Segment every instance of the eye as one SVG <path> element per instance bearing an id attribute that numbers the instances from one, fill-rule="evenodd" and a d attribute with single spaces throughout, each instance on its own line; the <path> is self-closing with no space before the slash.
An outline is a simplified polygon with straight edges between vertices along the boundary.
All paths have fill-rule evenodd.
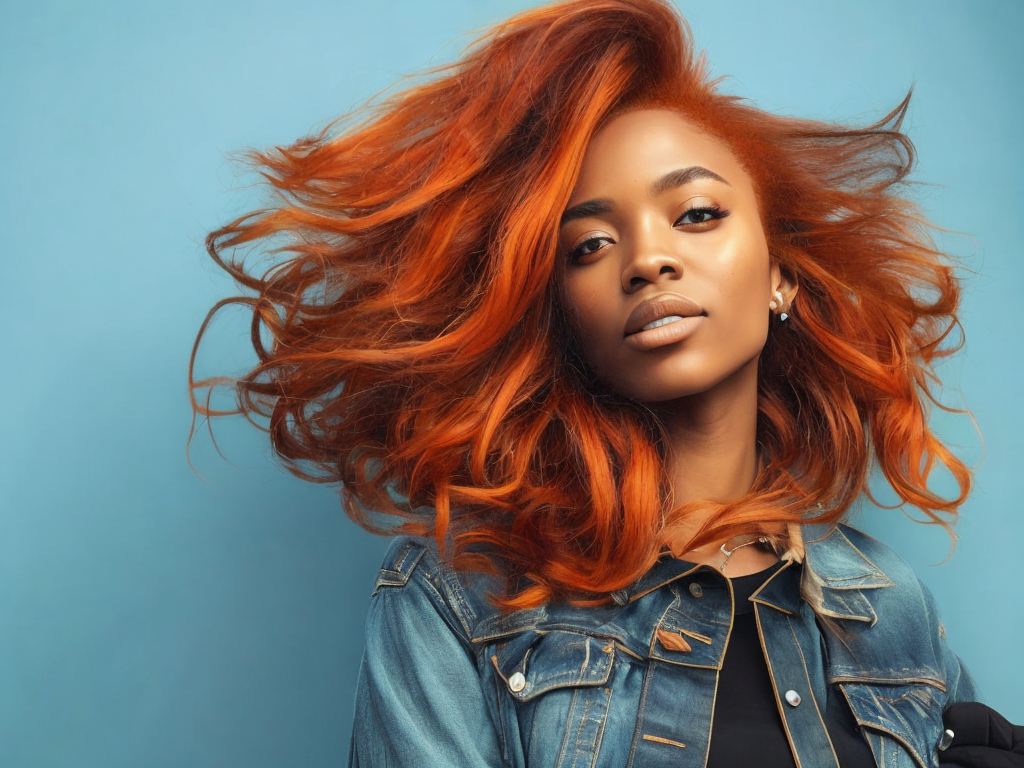
<path id="1" fill-rule="evenodd" d="M 699 230 L 708 229 L 716 222 L 728 216 L 730 212 L 713 205 L 690 208 L 686 211 L 678 218 L 674 224 L 677 227 L 686 227 Z"/>
<path id="2" fill-rule="evenodd" d="M 606 236 L 593 236 L 585 239 L 572 248 L 568 254 L 568 260 L 572 263 L 579 263 L 608 245 L 612 244 L 614 241 L 610 238 Z"/>

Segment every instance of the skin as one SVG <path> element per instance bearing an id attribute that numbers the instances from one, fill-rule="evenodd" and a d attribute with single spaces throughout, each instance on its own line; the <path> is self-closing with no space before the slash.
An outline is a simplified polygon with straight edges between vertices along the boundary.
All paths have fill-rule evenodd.
<path id="1" fill-rule="evenodd" d="M 595 135 L 586 153 L 578 180 L 562 218 L 559 243 L 565 262 L 562 278 L 563 297 L 583 354 L 596 375 L 612 390 L 648 405 L 658 413 L 670 435 L 669 468 L 676 504 L 702 500 L 726 502 L 747 493 L 756 473 L 757 363 L 775 313 L 788 309 L 796 289 L 770 257 L 752 180 L 726 145 L 696 128 L 676 111 L 644 109 L 618 115 Z M 750 546 L 737 551 L 729 563 L 729 576 L 755 572 L 775 561 L 775 556 Z M 720 563 L 717 545 L 681 552 L 690 560 Z M 691 527 L 678 533 L 679 542 L 687 541 L 704 520 L 691 519 Z M 783 302 L 770 309 L 775 291 L 782 293 Z M 656 328 L 641 323 L 670 321 Z"/>

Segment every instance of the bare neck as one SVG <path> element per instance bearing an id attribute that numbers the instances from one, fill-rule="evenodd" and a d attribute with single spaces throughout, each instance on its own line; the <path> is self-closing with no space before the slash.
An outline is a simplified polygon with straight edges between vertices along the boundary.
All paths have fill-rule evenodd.
<path id="1" fill-rule="evenodd" d="M 668 436 L 668 468 L 675 505 L 680 506 L 694 501 L 730 502 L 749 492 L 757 470 L 758 453 L 756 442 L 757 406 L 756 363 L 709 391 L 671 403 L 663 404 L 657 411 Z M 693 519 L 687 526 L 693 534 L 705 520 Z"/>

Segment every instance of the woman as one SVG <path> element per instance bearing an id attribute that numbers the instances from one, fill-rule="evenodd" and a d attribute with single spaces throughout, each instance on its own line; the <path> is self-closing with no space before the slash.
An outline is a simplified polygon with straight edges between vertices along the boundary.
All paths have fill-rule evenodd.
<path id="1" fill-rule="evenodd" d="M 970 679 L 948 648 L 930 596 L 904 564 L 880 544 L 840 523 L 865 486 L 872 458 L 901 499 L 948 528 L 969 489 L 969 471 L 928 429 L 924 406 L 935 360 L 951 353 L 959 289 L 951 268 L 922 232 L 921 218 L 899 191 L 912 163 L 912 145 L 898 130 L 906 102 L 877 125 L 856 129 L 773 116 L 716 91 L 673 10 L 658 0 L 596 0 L 543 7 L 501 24 L 458 64 L 381 104 L 362 124 L 256 157 L 284 200 L 211 234 L 209 251 L 256 297 L 228 300 L 252 305 L 259 365 L 237 384 L 243 413 L 267 417 L 275 448 L 297 474 L 343 484 L 347 513 L 372 531 L 412 534 L 395 542 L 378 576 L 368 627 L 351 761 L 353 765 L 844 765 L 932 765 L 957 755 L 956 718 L 982 718 Z M 288 256 L 260 278 L 226 256 L 242 246 L 272 244 Z M 947 499 L 927 487 L 936 463 L 955 478 L 959 491 Z M 1013 759 L 1010 738 L 997 759 Z"/>

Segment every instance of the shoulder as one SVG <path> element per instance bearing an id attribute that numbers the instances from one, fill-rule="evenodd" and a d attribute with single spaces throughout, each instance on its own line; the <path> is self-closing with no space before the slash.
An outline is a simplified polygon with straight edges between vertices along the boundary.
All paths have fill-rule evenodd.
<path id="1" fill-rule="evenodd" d="M 486 574 L 456 571 L 451 564 L 438 550 L 436 542 L 429 538 L 408 536 L 395 539 L 388 549 L 378 572 L 374 588 L 374 596 L 377 602 L 386 592 L 397 610 L 416 612 L 428 611 L 437 614 L 468 642 L 474 642 L 486 636 L 495 624 L 502 623 L 508 619 L 493 605 L 492 596 L 501 593 L 505 586 L 500 578 Z"/>
<path id="2" fill-rule="evenodd" d="M 805 526 L 805 561 L 800 594 L 819 616 L 838 621 L 842 637 L 830 645 L 833 675 L 855 679 L 867 676 L 874 680 L 896 682 L 910 678 L 930 682 L 945 690 L 955 691 L 963 678 L 963 693 L 970 691 L 972 685 L 946 644 L 946 634 L 932 594 L 903 559 L 890 548 L 864 533 L 848 526 L 842 525 L 828 529 Z"/>
<path id="3" fill-rule="evenodd" d="M 825 587 L 837 590 L 891 590 L 893 594 L 918 594 L 926 591 L 911 567 L 891 548 L 874 538 L 848 525 L 828 526 L 806 525 L 802 530 L 804 542 L 805 572 Z"/>
<path id="4" fill-rule="evenodd" d="M 403 537 L 392 542 L 380 567 L 367 616 L 364 652 L 360 669 L 350 766 L 423 765 L 481 766 L 502 764 L 502 753 L 491 699 L 484 691 L 490 664 L 473 638 L 474 612 L 452 570 L 444 565 L 431 541 Z"/>
<path id="5" fill-rule="evenodd" d="M 856 636 L 862 643 L 882 649 L 901 645 L 906 637 L 918 637 L 922 641 L 915 645 L 915 652 L 922 653 L 922 663 L 938 654 L 937 644 L 944 639 L 945 632 L 939 620 L 932 595 L 910 568 L 893 550 L 869 536 L 849 526 L 837 526 L 827 530 L 816 530 L 814 526 L 805 526 L 805 561 L 801 581 L 801 595 L 819 616 L 841 621 L 844 629 L 851 637 Z"/>

